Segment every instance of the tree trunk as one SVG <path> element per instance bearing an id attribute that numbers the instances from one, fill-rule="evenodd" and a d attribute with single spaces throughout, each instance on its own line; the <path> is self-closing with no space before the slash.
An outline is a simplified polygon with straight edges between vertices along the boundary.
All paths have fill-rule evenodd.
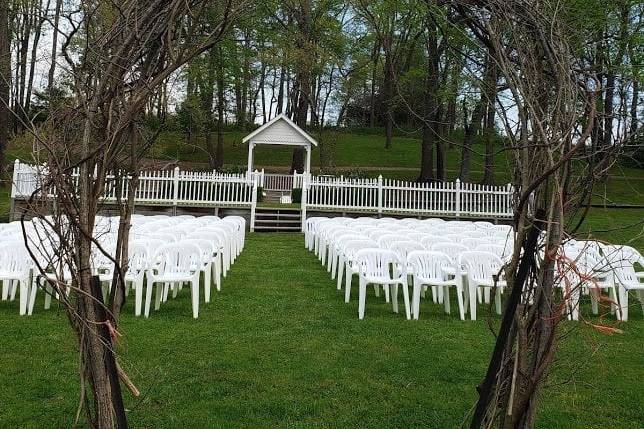
<path id="1" fill-rule="evenodd" d="M 225 72 L 221 54 L 221 50 L 220 49 L 219 62 L 217 72 L 217 113 L 218 117 L 217 128 L 217 142 L 215 164 L 215 168 L 221 168 L 224 163 L 224 142 L 225 108 Z"/>
<path id="2" fill-rule="evenodd" d="M 461 161 L 459 177 L 461 181 L 466 182 L 470 181 L 471 149 L 475 138 L 480 128 L 483 115 L 483 102 L 484 96 L 481 92 L 481 100 L 476 105 L 472 114 L 472 118 L 469 125 L 465 127 L 465 131 L 461 154 Z"/>
<path id="3" fill-rule="evenodd" d="M 433 161 L 433 154 L 434 146 L 437 146 L 439 133 L 438 126 L 439 102 L 438 98 L 439 82 L 439 70 L 440 54 L 438 50 L 438 44 L 436 36 L 436 28 L 427 28 L 427 39 L 426 43 L 427 63 L 424 94 L 423 93 L 424 115 L 422 130 L 421 153 L 421 167 L 419 181 L 429 181 L 434 180 Z M 439 155 L 436 162 L 443 162 Z M 440 170 L 437 164 L 437 177 Z"/>
<path id="4" fill-rule="evenodd" d="M 277 101 L 277 106 L 276 113 L 277 115 L 282 114 L 283 110 L 284 98 L 285 73 L 285 66 L 282 66 L 280 71 L 279 86 Z"/>
<path id="5" fill-rule="evenodd" d="M 309 104 L 311 97 L 311 71 L 312 61 L 310 49 L 311 37 L 311 5 L 310 0 L 303 0 L 295 17 L 297 23 L 298 31 L 296 38 L 296 44 L 299 54 L 297 79 L 298 87 L 298 101 L 295 114 L 295 123 L 302 128 L 306 129 Z M 303 172 L 305 168 L 304 163 L 305 151 L 301 148 L 297 148 L 293 150 L 292 162 L 290 172 Z"/>
<path id="6" fill-rule="evenodd" d="M 47 88 L 48 96 L 51 98 L 52 91 L 54 86 L 55 73 L 57 56 L 57 51 L 58 35 L 59 23 L 63 0 L 56 0 L 56 4 L 53 27 L 52 41 L 51 62 L 48 74 L 48 81 Z"/>
<path id="7" fill-rule="evenodd" d="M 376 112 L 375 105 L 376 103 L 375 96 L 377 75 L 379 58 L 380 58 L 380 45 L 376 37 L 372 53 L 372 67 L 371 80 L 370 103 L 370 111 L 369 124 L 370 128 L 374 128 L 376 125 Z"/>
<path id="8" fill-rule="evenodd" d="M 29 113 L 30 108 L 36 64 L 39 42 L 41 35 L 43 25 L 50 6 L 50 0 L 48 0 L 44 11 L 42 10 L 40 2 L 33 7 L 38 10 L 38 21 L 34 30 L 34 38 L 32 44 L 32 49 L 29 70 L 29 75 L 25 98 L 25 110 Z"/>
<path id="9" fill-rule="evenodd" d="M 9 116 L 11 69 L 10 35 L 9 26 L 9 9 L 8 2 L 4 1 L 0 3 L 0 181 L 4 175 L 5 161 L 5 151 L 8 145 L 9 129 L 10 125 L 9 120 Z"/>
<path id="10" fill-rule="evenodd" d="M 484 85 L 483 91 L 485 95 L 486 103 L 486 114 L 484 134 L 485 144 L 485 156 L 483 184 L 490 185 L 494 184 L 494 149 L 495 119 L 495 103 L 497 92 L 497 72 L 496 67 L 490 54 L 486 66 L 486 81 Z"/>
<path id="11" fill-rule="evenodd" d="M 639 80 L 635 79 L 632 85 L 632 97 L 630 111 L 630 132 L 631 136 L 635 135 L 638 129 L 639 124 L 638 123 L 638 115 L 639 93 Z"/>
<path id="12" fill-rule="evenodd" d="M 393 118 L 394 68 L 391 48 L 392 50 L 392 42 L 390 38 L 386 38 L 384 43 L 385 49 L 385 69 L 383 85 L 384 123 L 385 121 L 385 135 L 386 139 L 385 144 L 385 149 L 391 148 L 393 136 Z"/>

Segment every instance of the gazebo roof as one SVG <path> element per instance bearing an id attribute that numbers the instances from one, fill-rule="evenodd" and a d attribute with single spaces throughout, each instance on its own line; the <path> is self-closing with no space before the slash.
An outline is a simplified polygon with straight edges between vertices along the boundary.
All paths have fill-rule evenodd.
<path id="1" fill-rule="evenodd" d="M 280 114 L 245 137 L 242 142 L 244 143 L 249 142 L 255 144 L 298 146 L 308 146 L 312 145 L 317 146 L 319 143 L 286 116 L 284 114 Z"/>

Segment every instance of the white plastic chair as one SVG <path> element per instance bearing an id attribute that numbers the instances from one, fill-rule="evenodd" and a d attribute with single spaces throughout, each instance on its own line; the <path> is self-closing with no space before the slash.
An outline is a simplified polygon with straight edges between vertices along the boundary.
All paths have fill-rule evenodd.
<path id="1" fill-rule="evenodd" d="M 478 288 L 486 288 L 490 289 L 496 287 L 495 301 L 497 314 L 501 314 L 501 291 L 506 285 L 505 280 L 494 278 L 499 274 L 503 264 L 502 260 L 497 256 L 491 253 L 476 251 L 467 251 L 460 254 L 458 265 L 464 267 L 467 272 L 468 286 L 468 294 L 465 295 L 466 301 L 465 306 L 469 305 L 471 320 L 476 320 L 476 296 Z"/>
<path id="2" fill-rule="evenodd" d="M 402 285 L 406 317 L 410 320 L 410 309 L 409 294 L 407 280 L 406 266 L 395 253 L 389 250 L 371 248 L 373 249 L 363 249 L 356 252 L 355 257 L 355 262 L 359 272 L 359 310 L 358 308 L 359 320 L 364 318 L 366 299 L 366 288 L 368 284 L 378 284 L 387 287 L 393 286 L 391 293 L 391 299 L 393 306 L 394 312 L 398 313 L 398 304 L 397 297 L 398 285 Z M 395 274 L 396 265 L 402 267 L 402 271 Z"/>
<path id="3" fill-rule="evenodd" d="M 202 257 L 200 249 L 195 245 L 187 243 L 171 243 L 163 246 L 156 250 L 153 260 L 157 263 L 149 268 L 147 281 L 145 311 L 145 318 L 149 317 L 152 290 L 155 284 L 157 285 L 156 294 L 155 310 L 159 309 L 163 292 L 166 283 L 172 283 L 189 282 L 191 287 L 192 309 L 194 318 L 198 318 L 199 306 L 199 283 L 200 269 Z"/>
<path id="4" fill-rule="evenodd" d="M 189 239 L 184 239 L 182 243 L 192 244 L 198 247 L 201 252 L 201 265 L 200 270 L 204 275 L 204 296 L 206 304 L 210 302 L 213 266 L 212 266 L 214 257 L 218 253 L 214 242 L 204 238 L 193 238 Z"/>
<path id="5" fill-rule="evenodd" d="M 449 274 L 450 271 L 455 272 L 460 275 L 459 270 L 456 269 L 453 259 L 441 252 L 431 251 L 413 251 L 408 254 L 408 262 L 413 268 L 413 283 L 412 306 L 412 313 L 415 320 L 419 318 L 421 291 L 422 287 L 426 285 L 443 288 L 443 300 L 445 312 L 449 314 L 451 312 L 449 294 L 449 287 L 455 287 L 457 294 L 457 300 L 459 308 L 459 313 L 461 320 L 464 320 L 464 313 L 463 290 L 461 282 L 457 281 L 455 276 Z"/>
<path id="6" fill-rule="evenodd" d="M 32 315 L 33 307 L 32 301 L 35 301 L 36 287 L 32 283 L 30 258 L 23 242 L 17 241 L 9 241 L 4 243 L 0 244 L 0 283 L 4 283 L 2 300 L 6 300 L 10 294 L 12 300 L 15 299 L 15 294 L 18 287 L 20 291 L 19 304 L 19 315 Z"/>

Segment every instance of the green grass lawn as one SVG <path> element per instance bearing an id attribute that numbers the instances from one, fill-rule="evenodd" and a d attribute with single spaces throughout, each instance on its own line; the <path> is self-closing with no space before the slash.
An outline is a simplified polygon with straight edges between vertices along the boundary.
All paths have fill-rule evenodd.
<path id="1" fill-rule="evenodd" d="M 0 222 L 4 222 L 8 221 L 10 209 L 11 202 L 10 193 L 11 192 L 9 187 L 0 186 Z"/>
<path id="2" fill-rule="evenodd" d="M 123 335 L 118 347 L 122 364 L 143 394 L 137 400 L 125 393 L 130 426 L 163 428 L 244 427 L 250 428 L 397 427 L 453 428 L 460 424 L 476 399 L 475 387 L 484 374 L 494 339 L 485 320 L 461 322 L 455 315 L 444 315 L 439 307 L 424 302 L 420 321 L 407 321 L 402 314 L 395 315 L 384 301 L 369 294 L 365 320 L 358 321 L 356 295 L 348 305 L 313 255 L 305 251 L 301 235 L 250 234 L 246 248 L 210 304 L 202 304 L 199 320 L 191 319 L 189 292 L 185 289 L 176 300 L 170 300 L 148 319 L 132 317 L 132 302 L 127 303 L 120 330 Z M 633 307 L 630 322 L 620 325 L 625 334 L 604 336 L 583 323 L 566 323 L 558 358 L 541 399 L 538 428 L 640 428 L 644 417 L 641 350 L 644 345 L 644 323 L 641 309 Z M 3 357 L 0 367 L 0 427 L 70 427 L 77 404 L 76 355 L 65 317 L 55 309 L 43 311 L 41 294 L 33 317 L 18 317 L 17 302 L 0 302 L 0 348 Z"/>

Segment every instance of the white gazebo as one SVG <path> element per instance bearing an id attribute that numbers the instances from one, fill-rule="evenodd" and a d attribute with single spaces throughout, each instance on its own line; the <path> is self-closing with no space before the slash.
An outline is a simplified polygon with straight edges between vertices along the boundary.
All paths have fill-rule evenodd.
<path id="1" fill-rule="evenodd" d="M 298 126 L 286 116 L 284 114 L 280 114 L 248 135 L 243 139 L 243 143 L 248 143 L 248 175 L 252 173 L 254 160 L 253 156 L 254 152 L 254 148 L 258 145 L 273 145 L 299 147 L 304 148 L 306 152 L 305 171 L 302 173 L 309 174 L 311 165 L 311 156 L 312 146 L 318 146 L 318 142 Z"/>

